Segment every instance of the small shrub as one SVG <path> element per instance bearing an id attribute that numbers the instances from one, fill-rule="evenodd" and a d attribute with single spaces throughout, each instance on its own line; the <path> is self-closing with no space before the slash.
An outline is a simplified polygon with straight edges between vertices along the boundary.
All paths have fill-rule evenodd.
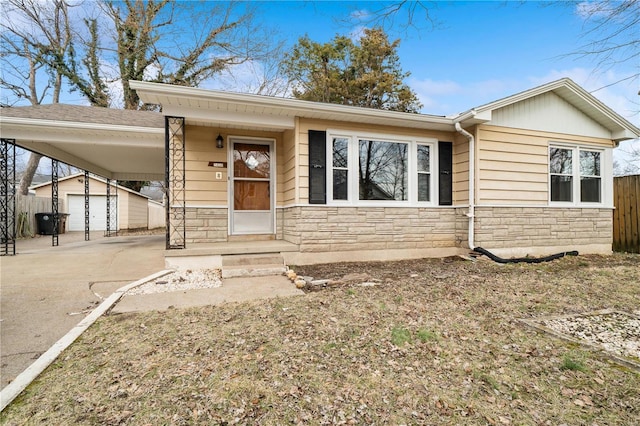
<path id="1" fill-rule="evenodd" d="M 577 359 L 574 355 L 567 354 L 563 357 L 563 361 L 560 367 L 561 370 L 565 370 L 585 372 L 588 370 L 581 359 Z"/>
<path id="2" fill-rule="evenodd" d="M 409 344 L 412 340 L 410 331 L 405 328 L 401 326 L 397 326 L 392 329 L 391 336 L 391 340 L 394 345 L 399 347 L 409 342 Z"/>
<path id="3" fill-rule="evenodd" d="M 425 342 L 438 339 L 436 333 L 427 329 L 420 329 L 417 333 L 417 335 L 420 341 L 424 343 Z"/>

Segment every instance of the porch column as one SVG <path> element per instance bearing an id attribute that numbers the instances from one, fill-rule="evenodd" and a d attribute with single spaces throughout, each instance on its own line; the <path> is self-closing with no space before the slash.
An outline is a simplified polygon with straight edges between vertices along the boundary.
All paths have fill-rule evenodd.
<path id="1" fill-rule="evenodd" d="M 16 204 L 15 187 L 16 180 L 15 175 L 15 139 L 6 139 L 2 138 L 0 142 L 0 256 L 11 255 L 15 255 L 16 226 L 15 215 Z"/>
<path id="2" fill-rule="evenodd" d="M 116 182 L 115 191 L 115 195 L 111 198 L 111 179 L 106 178 L 106 183 L 107 187 L 106 188 L 107 193 L 106 206 L 106 227 L 105 236 L 108 237 L 113 236 L 117 236 L 117 180 Z"/>
<path id="3" fill-rule="evenodd" d="M 59 229 L 60 221 L 59 217 L 58 190 L 58 184 L 59 164 L 58 160 L 52 159 L 51 173 L 52 209 L 53 230 L 52 231 L 52 246 L 59 246 Z"/>
<path id="4" fill-rule="evenodd" d="M 165 174 L 166 230 L 166 249 L 186 249 L 186 213 L 185 172 L 186 165 L 185 160 L 185 117 L 173 117 L 165 116 Z"/>
<path id="5" fill-rule="evenodd" d="M 90 211 L 89 206 L 90 202 L 89 179 L 89 172 L 85 170 L 84 175 L 84 203 L 85 213 L 84 217 L 85 233 L 85 241 L 90 241 Z"/>

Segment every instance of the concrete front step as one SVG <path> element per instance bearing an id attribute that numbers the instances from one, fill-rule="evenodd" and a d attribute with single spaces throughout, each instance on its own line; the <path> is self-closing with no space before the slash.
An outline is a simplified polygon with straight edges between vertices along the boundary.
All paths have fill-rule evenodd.
<path id="1" fill-rule="evenodd" d="M 244 255 L 234 255 L 222 256 L 222 278 L 246 277 L 259 276 L 282 275 L 286 270 L 283 257 L 279 254 L 272 254 Z"/>

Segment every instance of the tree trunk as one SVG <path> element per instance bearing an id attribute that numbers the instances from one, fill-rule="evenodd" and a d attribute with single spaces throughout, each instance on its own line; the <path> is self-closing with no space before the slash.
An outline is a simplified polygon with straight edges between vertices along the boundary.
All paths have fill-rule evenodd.
<path id="1" fill-rule="evenodd" d="M 32 152 L 31 152 L 26 168 L 21 178 L 19 188 L 19 193 L 23 195 L 28 195 L 29 186 L 30 186 L 34 175 L 38 167 L 40 159 L 42 158 L 42 155 Z"/>

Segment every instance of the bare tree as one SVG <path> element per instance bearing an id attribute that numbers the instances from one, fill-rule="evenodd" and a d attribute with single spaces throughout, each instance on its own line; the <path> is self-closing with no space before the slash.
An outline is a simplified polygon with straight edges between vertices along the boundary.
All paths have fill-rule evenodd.
<path id="1" fill-rule="evenodd" d="M 0 58 L 2 71 L 0 85 L 11 92 L 16 101 L 26 100 L 33 105 L 38 105 L 49 96 L 51 103 L 58 103 L 62 87 L 62 74 L 47 64 L 43 57 L 46 51 L 56 52 L 60 55 L 65 55 L 71 45 L 71 30 L 68 13 L 68 4 L 62 0 L 54 0 L 50 2 L 43 2 L 36 0 L 7 0 L 2 10 L 2 26 Z M 19 185 L 19 193 L 26 195 L 41 158 L 41 154 L 31 153 Z M 40 73 L 47 75 L 44 87 L 37 85 L 43 81 L 39 77 Z"/>
<path id="2" fill-rule="evenodd" d="M 129 88 L 129 80 L 143 80 L 195 87 L 230 67 L 252 60 L 259 60 L 270 57 L 273 49 L 271 39 L 254 26 L 255 14 L 250 4 L 210 2 L 204 6 L 188 2 L 172 2 L 168 0 L 126 0 L 122 2 L 103 2 L 102 7 L 114 26 L 116 43 L 114 47 L 119 75 L 123 90 L 125 109 L 142 108 L 137 93 Z"/>
<path id="3" fill-rule="evenodd" d="M 121 85 L 124 109 L 148 108 L 141 104 L 136 92 L 129 87 L 129 80 L 144 80 L 188 86 L 197 86 L 232 66 L 271 57 L 273 40 L 256 27 L 253 7 L 250 3 L 222 2 L 195 3 L 164 0 L 131 0 L 115 1 L 103 0 L 99 3 L 77 3 L 90 17 L 82 23 L 78 17 L 75 21 L 69 19 L 70 0 L 9 0 L 8 8 L 3 9 L 3 65 L 2 86 L 9 89 L 17 101 L 27 99 L 33 104 L 39 104 L 51 94 L 46 89 L 53 88 L 52 102 L 58 102 L 63 81 L 73 90 L 80 92 L 94 106 L 112 106 L 116 94 L 109 92 L 114 85 Z M 35 92 L 37 73 L 42 70 L 50 75 L 48 87 L 40 93 Z M 30 183 L 33 174 L 26 173 L 23 179 L 26 188 Z M 113 66 L 115 72 L 109 73 L 108 64 Z M 24 67 L 25 63 L 29 64 L 29 72 Z"/>
<path id="4" fill-rule="evenodd" d="M 437 2 L 429 1 L 401 0 L 403 1 L 371 3 L 373 10 L 357 10 L 352 13 L 349 18 L 349 23 L 383 28 L 387 32 L 394 30 L 402 30 L 407 31 L 411 29 L 418 30 L 429 30 L 437 28 L 440 25 L 433 12 L 437 7 Z"/>
<path id="5" fill-rule="evenodd" d="M 637 79 L 640 74 L 638 63 L 640 55 L 640 2 L 633 0 L 604 0 L 591 2 L 577 1 L 568 2 L 584 19 L 583 31 L 582 35 L 583 43 L 572 55 L 580 57 L 594 58 L 597 72 L 605 72 L 614 67 L 618 67 L 624 64 L 630 64 L 636 70 L 633 74 L 625 76 L 620 80 L 611 84 L 615 84 L 626 80 Z"/>

